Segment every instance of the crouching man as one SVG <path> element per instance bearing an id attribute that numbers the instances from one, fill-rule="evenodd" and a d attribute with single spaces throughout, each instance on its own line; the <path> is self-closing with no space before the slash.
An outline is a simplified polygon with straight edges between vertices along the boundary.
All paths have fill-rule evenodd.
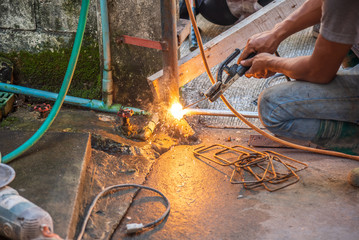
<path id="1" fill-rule="evenodd" d="M 240 59 L 242 65 L 251 66 L 245 75 L 248 77 L 265 78 L 277 72 L 282 73 L 296 80 L 271 87 L 262 92 L 259 98 L 259 113 L 261 120 L 265 127 L 277 136 L 310 141 L 323 148 L 355 155 L 359 155 L 359 65 L 343 70 L 338 70 L 343 60 L 352 47 L 359 42 L 359 0 L 307 0 L 303 5 L 271 30 L 253 36 L 249 39 Z M 294 33 L 313 25 L 320 23 L 320 31 L 312 55 L 289 58 L 282 58 L 273 55 L 280 43 L 286 38 Z M 258 53 L 255 57 L 247 60 L 243 60 L 252 52 Z"/>

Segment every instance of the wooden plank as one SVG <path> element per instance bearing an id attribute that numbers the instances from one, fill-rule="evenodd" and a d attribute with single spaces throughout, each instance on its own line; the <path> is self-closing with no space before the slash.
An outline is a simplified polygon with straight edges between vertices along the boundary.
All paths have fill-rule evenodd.
<path id="1" fill-rule="evenodd" d="M 179 46 L 183 43 L 190 33 L 191 29 L 191 24 L 190 20 L 184 19 L 179 19 L 177 22 L 177 34 L 178 46 Z"/>
<path id="2" fill-rule="evenodd" d="M 249 37 L 257 33 L 272 29 L 274 25 L 280 22 L 306 1 L 304 0 L 279 0 L 273 2 L 232 27 L 205 44 L 204 48 L 209 67 L 215 66 L 224 60 L 233 52 L 235 48 L 244 48 Z M 179 60 L 179 85 L 180 87 L 202 74 L 205 70 L 200 54 L 199 49 L 191 53 Z M 154 97 L 157 98 L 162 94 L 159 90 L 159 84 L 165 80 L 162 72 L 162 70 L 147 78 L 149 84 L 153 90 Z"/>

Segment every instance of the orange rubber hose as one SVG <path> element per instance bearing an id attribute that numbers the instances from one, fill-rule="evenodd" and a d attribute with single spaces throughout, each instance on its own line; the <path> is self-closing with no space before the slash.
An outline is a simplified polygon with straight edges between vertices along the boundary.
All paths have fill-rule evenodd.
<path id="1" fill-rule="evenodd" d="M 237 117 L 251 128 L 262 135 L 276 142 L 292 148 L 293 148 L 320 154 L 332 156 L 345 158 L 354 160 L 359 161 L 359 156 L 355 156 L 339 152 L 308 147 L 303 146 L 286 141 L 273 136 L 262 130 L 251 123 L 244 117 L 238 112 L 237 112 L 224 96 L 222 93 L 221 98 L 225 104 Z M 204 51 L 202 40 L 195 20 L 194 15 L 190 6 L 189 0 L 185 0 L 186 5 L 195 33 L 199 47 L 202 59 L 208 76 L 213 85 L 215 82 L 213 76 L 209 68 Z"/>

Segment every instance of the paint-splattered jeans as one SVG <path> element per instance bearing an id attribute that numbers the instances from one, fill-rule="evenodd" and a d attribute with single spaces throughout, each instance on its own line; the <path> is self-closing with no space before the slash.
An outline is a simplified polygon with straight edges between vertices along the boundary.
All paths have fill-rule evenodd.
<path id="1" fill-rule="evenodd" d="M 300 81 L 289 82 L 273 86 L 262 92 L 259 98 L 259 112 L 262 122 L 266 128 L 276 135 L 293 139 L 310 140 L 314 139 L 319 129 L 321 119 L 349 122 L 359 124 L 359 65 L 347 70 L 343 70 L 339 72 L 334 80 L 328 84 L 316 84 Z"/>

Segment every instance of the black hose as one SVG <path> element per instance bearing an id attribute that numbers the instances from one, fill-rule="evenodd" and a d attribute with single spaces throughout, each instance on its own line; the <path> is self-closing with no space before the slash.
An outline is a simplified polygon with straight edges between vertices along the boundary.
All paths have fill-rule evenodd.
<path id="1" fill-rule="evenodd" d="M 96 204 L 100 197 L 104 195 L 106 193 L 115 189 L 122 188 L 134 187 L 135 188 L 146 189 L 157 193 L 164 199 L 167 206 L 166 210 L 162 215 L 161 217 L 154 221 L 144 225 L 142 223 L 138 224 L 137 223 L 129 224 L 126 225 L 128 234 L 129 233 L 133 233 L 141 231 L 154 226 L 164 220 L 165 217 L 169 214 L 170 210 L 170 203 L 169 201 L 164 194 L 157 190 L 153 188 L 141 185 L 135 184 L 121 184 L 119 185 L 115 185 L 108 187 L 99 193 L 94 199 L 90 206 L 84 219 L 84 221 L 77 239 L 78 240 L 82 239 L 84 233 L 86 228 L 87 223 L 92 212 Z"/>

